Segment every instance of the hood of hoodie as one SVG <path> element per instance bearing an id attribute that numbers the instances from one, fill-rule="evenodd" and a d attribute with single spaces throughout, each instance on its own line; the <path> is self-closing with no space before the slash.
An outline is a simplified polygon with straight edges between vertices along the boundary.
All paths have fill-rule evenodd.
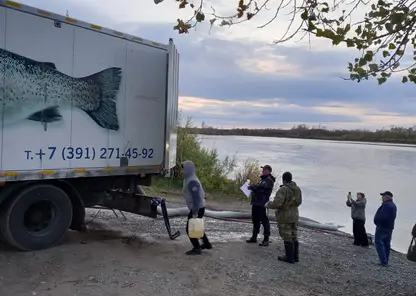
<path id="1" fill-rule="evenodd" d="M 183 192 L 188 209 L 191 210 L 195 208 L 199 209 L 205 207 L 205 193 L 201 184 L 198 178 L 195 173 L 195 166 L 193 162 L 191 161 L 185 161 L 182 163 L 183 169 L 183 173 L 184 177 L 183 184 Z M 193 195 L 190 191 L 187 185 L 191 182 L 195 182 L 199 183 L 200 187 L 199 188 L 199 197 L 200 197 L 198 201 L 195 201 Z"/>
<path id="2" fill-rule="evenodd" d="M 182 163 L 183 169 L 183 173 L 185 178 L 188 178 L 194 175 L 195 175 L 195 166 L 193 162 L 191 161 L 185 161 Z"/>

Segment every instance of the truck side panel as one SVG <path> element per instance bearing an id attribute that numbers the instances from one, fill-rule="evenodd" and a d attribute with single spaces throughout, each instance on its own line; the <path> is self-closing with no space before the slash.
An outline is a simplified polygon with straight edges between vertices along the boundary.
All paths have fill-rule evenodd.
<path id="1" fill-rule="evenodd" d="M 77 168 L 101 168 L 126 166 L 145 167 L 162 165 L 165 147 L 166 66 L 168 56 L 166 50 L 137 43 L 62 22 L 40 17 L 19 11 L 0 7 L 0 50 L 7 54 L 0 61 L 0 80 L 6 87 L 1 87 L 4 104 L 2 119 L 1 171 L 58 170 Z"/>
<path id="2" fill-rule="evenodd" d="M 2 170 L 29 170 L 51 168 L 69 167 L 69 160 L 63 158 L 57 153 L 49 160 L 50 154 L 48 147 L 58 146 L 63 147 L 70 147 L 71 118 L 70 105 L 68 113 L 61 109 L 63 120 L 46 125 L 46 132 L 41 122 L 24 119 L 48 106 L 47 104 L 42 104 L 50 93 L 51 98 L 56 96 L 51 88 L 56 88 L 60 86 L 49 84 L 53 77 L 49 77 L 48 67 L 40 62 L 51 62 L 61 71 L 72 77 L 73 55 L 71 51 L 73 44 L 73 27 L 63 24 L 61 29 L 56 29 L 51 21 L 17 11 L 7 9 L 5 30 L 6 40 L 4 49 L 13 54 L 15 58 L 2 57 L 2 62 L 6 67 L 6 75 L 2 75 L 5 80 L 4 108 L 2 116 L 3 120 L 2 161 Z M 40 61 L 31 63 L 29 59 Z M 35 154 L 43 152 L 48 155 Z M 34 151 L 26 154 L 25 151 Z M 21 63 L 17 62 L 20 57 Z"/>

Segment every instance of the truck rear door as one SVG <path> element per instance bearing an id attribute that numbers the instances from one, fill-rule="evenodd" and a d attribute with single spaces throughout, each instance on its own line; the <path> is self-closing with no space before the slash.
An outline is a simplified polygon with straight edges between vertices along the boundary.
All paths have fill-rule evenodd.
<path id="1" fill-rule="evenodd" d="M 177 135 L 178 117 L 178 105 L 179 83 L 179 54 L 175 45 L 174 44 L 172 39 L 170 39 L 168 49 L 167 89 L 166 112 L 165 146 L 164 169 L 170 172 L 170 171 L 176 164 Z"/>

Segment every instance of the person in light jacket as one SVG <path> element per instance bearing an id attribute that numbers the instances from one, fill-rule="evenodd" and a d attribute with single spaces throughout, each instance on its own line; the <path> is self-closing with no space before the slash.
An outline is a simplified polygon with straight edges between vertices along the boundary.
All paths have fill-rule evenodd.
<path id="1" fill-rule="evenodd" d="M 183 193 L 189 212 L 186 227 L 186 231 L 188 235 L 188 229 L 189 219 L 193 218 L 195 215 L 199 218 L 203 218 L 205 211 L 205 193 L 201 183 L 195 173 L 195 164 L 191 161 L 184 161 L 182 165 L 184 177 L 183 186 Z M 204 231 L 204 235 L 202 238 L 203 243 L 201 247 L 198 238 L 189 238 L 193 246 L 193 249 L 185 253 L 188 255 L 200 255 L 202 249 L 213 249 Z"/>
<path id="2" fill-rule="evenodd" d="M 353 225 L 354 245 L 360 246 L 367 247 L 369 246 L 368 239 L 365 227 L 366 216 L 365 215 L 366 201 L 365 194 L 359 191 L 356 196 L 358 196 L 356 200 L 349 198 L 346 203 L 347 206 L 351 208 L 351 217 L 353 221 Z"/>

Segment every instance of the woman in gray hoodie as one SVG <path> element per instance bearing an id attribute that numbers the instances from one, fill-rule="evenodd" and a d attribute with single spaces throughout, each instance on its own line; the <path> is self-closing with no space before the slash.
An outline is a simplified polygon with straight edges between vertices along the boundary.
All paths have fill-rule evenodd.
<path id="1" fill-rule="evenodd" d="M 187 235 L 188 233 L 188 227 L 189 219 L 194 217 L 203 218 L 205 211 L 205 193 L 202 185 L 195 173 L 195 164 L 191 161 L 184 161 L 182 165 L 184 177 L 183 186 L 183 195 L 184 195 L 186 204 L 189 210 L 188 218 L 186 227 Z M 207 237 L 205 233 L 201 239 L 203 243 L 201 246 L 197 238 L 189 238 L 193 246 L 193 249 L 185 253 L 188 255 L 200 255 L 202 249 L 212 249 L 212 246 Z"/>
<path id="2" fill-rule="evenodd" d="M 351 208 L 351 217 L 353 220 L 353 225 L 354 245 L 360 246 L 367 247 L 369 246 L 368 239 L 365 227 L 366 216 L 365 215 L 366 199 L 364 193 L 358 191 L 356 201 L 349 197 L 346 203 L 347 206 Z"/>

